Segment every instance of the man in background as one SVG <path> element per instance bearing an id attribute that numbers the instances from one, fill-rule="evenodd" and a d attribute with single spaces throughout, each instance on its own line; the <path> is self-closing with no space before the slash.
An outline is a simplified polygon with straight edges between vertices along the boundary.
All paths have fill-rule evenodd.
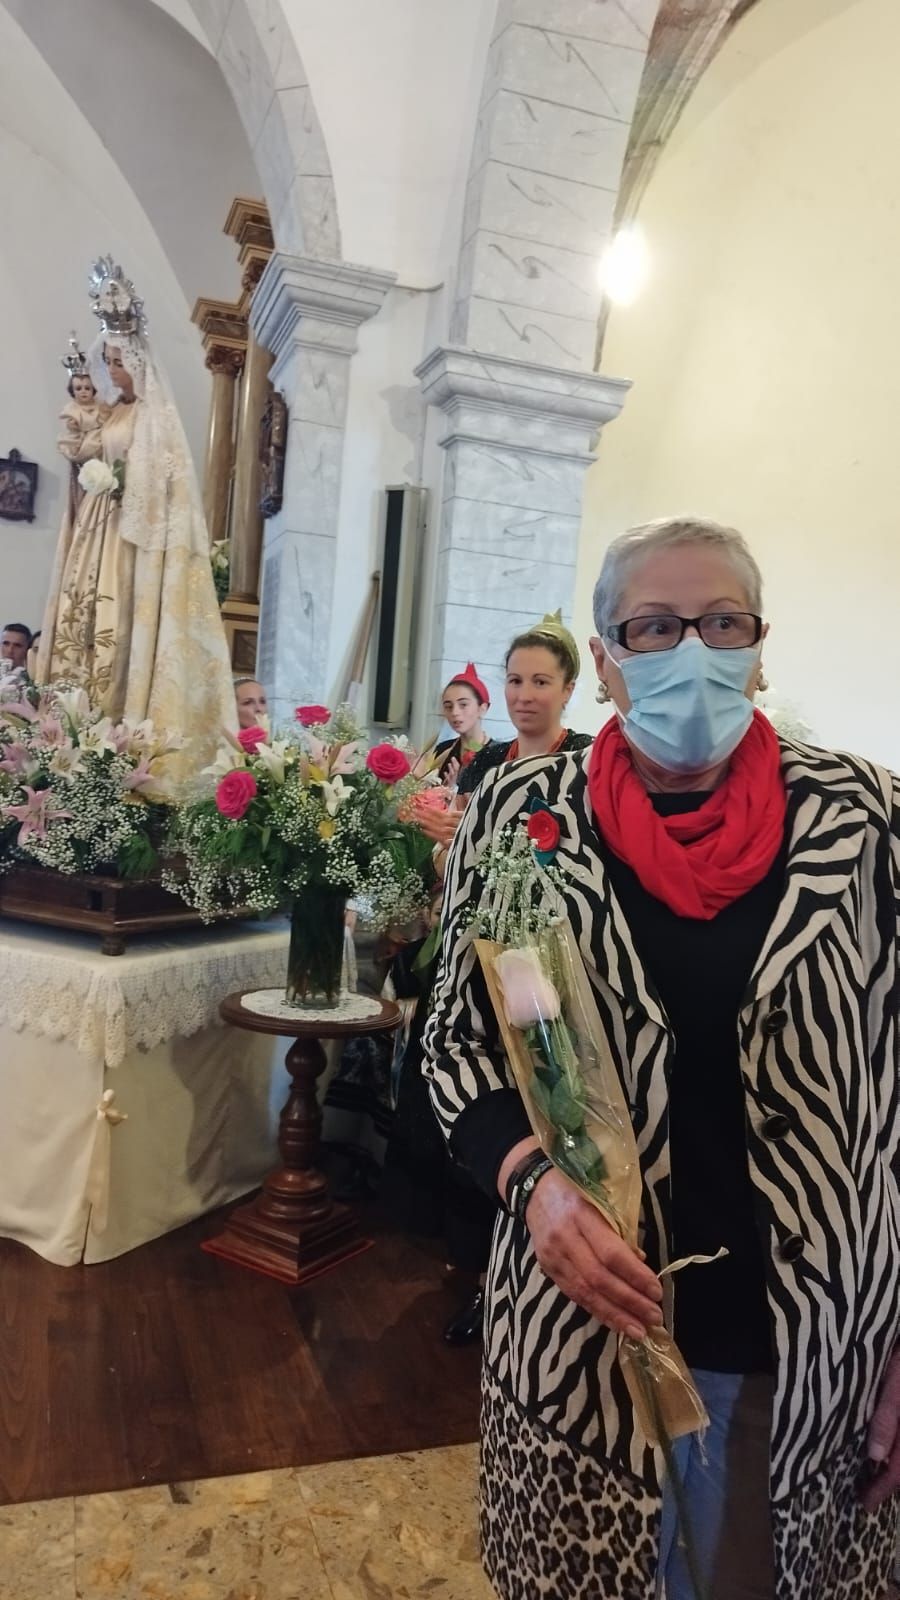
<path id="1" fill-rule="evenodd" d="M 4 626 L 0 643 L 0 662 L 10 663 L 1 670 L 25 669 L 27 662 L 28 652 L 32 642 L 31 630 L 24 624 L 14 622 Z"/>

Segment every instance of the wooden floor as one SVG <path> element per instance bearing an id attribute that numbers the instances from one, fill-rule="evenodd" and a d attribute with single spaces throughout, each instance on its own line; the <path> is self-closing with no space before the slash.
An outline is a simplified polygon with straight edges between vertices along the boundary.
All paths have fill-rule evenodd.
<path id="1" fill-rule="evenodd" d="M 459 1287 L 445 1285 L 438 1253 L 428 1244 L 377 1232 L 375 1248 L 301 1289 L 291 1289 L 218 1260 L 199 1250 L 199 1242 L 221 1224 L 212 1216 L 105 1265 L 57 1268 L 10 1241 L 0 1240 L 0 1504 L 195 1479 L 474 1441 L 477 1436 L 478 1348 L 450 1349 L 439 1335 L 459 1301 Z"/>

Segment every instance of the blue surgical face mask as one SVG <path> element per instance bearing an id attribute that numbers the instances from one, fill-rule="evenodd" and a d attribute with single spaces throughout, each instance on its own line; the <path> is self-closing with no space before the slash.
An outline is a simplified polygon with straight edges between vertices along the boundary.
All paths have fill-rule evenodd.
<path id="1" fill-rule="evenodd" d="M 689 636 L 672 650 L 634 654 L 618 661 L 632 705 L 622 720 L 624 732 L 639 751 L 662 768 L 675 773 L 703 772 L 725 760 L 740 743 L 752 720 L 753 708 L 744 691 L 753 669 L 759 660 L 759 648 L 715 649 L 707 647 L 699 638 Z"/>

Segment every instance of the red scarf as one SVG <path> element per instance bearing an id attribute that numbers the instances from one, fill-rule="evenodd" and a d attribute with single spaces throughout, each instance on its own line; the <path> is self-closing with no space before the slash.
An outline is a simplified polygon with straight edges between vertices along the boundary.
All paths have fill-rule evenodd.
<path id="1" fill-rule="evenodd" d="M 762 881 L 774 863 L 783 842 L 787 799 L 781 769 L 779 741 L 770 721 L 757 710 L 748 731 L 733 754 L 725 781 L 696 812 L 666 817 L 658 815 L 633 765 L 630 749 L 615 716 L 599 732 L 591 752 L 588 786 L 592 809 L 603 838 L 614 853 L 632 868 L 645 888 L 679 916 L 707 920 Z"/>

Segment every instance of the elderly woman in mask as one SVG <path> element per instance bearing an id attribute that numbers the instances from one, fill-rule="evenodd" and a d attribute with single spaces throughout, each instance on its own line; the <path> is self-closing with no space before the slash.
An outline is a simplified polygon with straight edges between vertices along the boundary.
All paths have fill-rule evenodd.
<path id="1" fill-rule="evenodd" d="M 454 1153 L 505 1206 L 494 1241 L 486 1317 L 481 1528 L 486 1568 L 503 1600 L 604 1596 L 604 1600 L 696 1600 L 661 1459 L 644 1441 L 616 1363 L 618 1335 L 638 1338 L 663 1319 L 674 1333 L 711 1417 L 706 1438 L 679 1440 L 680 1466 L 706 1594 L 714 1600 L 860 1600 L 886 1596 L 896 1541 L 900 1446 L 900 1206 L 897 907 L 900 884 L 896 782 L 862 759 L 781 740 L 753 705 L 765 635 L 759 570 L 742 537 L 716 524 L 681 519 L 635 529 L 609 547 L 596 588 L 593 651 L 602 691 L 616 709 L 588 752 L 503 770 L 475 793 L 452 851 L 446 888 L 444 955 L 426 1047 L 434 1104 Z M 643 1178 L 641 1254 L 632 1251 L 554 1166 L 545 1171 L 506 1060 L 472 946 L 468 908 L 481 894 L 480 856 L 497 828 L 516 821 L 536 789 L 560 821 L 563 894 L 632 1113 Z M 661 1280 L 667 1262 L 724 1248 L 728 1256 Z"/>

